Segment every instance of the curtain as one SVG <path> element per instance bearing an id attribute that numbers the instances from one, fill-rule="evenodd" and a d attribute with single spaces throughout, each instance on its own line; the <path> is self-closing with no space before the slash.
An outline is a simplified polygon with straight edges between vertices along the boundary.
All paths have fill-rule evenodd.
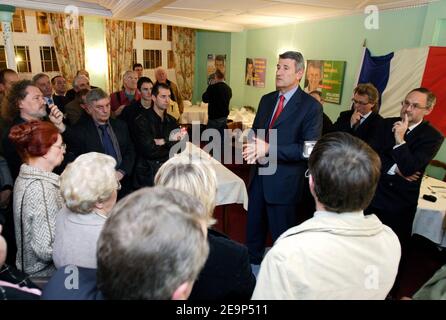
<path id="1" fill-rule="evenodd" d="M 69 84 L 71 83 L 78 70 L 85 69 L 84 29 L 83 17 L 79 16 L 71 16 L 63 14 L 53 13 L 48 13 L 48 20 L 50 31 L 54 44 L 59 70 Z"/>
<path id="2" fill-rule="evenodd" d="M 172 29 L 172 47 L 174 59 L 174 65 L 178 89 L 183 98 L 183 99 L 191 101 L 193 93 L 194 72 L 195 60 L 195 46 L 196 30 L 192 29 L 174 26 Z"/>
<path id="3" fill-rule="evenodd" d="M 133 46 L 134 28 L 135 22 L 106 19 L 106 39 L 108 59 L 108 80 L 110 93 L 121 90 L 122 86 L 122 76 L 125 71 L 132 69 Z"/>

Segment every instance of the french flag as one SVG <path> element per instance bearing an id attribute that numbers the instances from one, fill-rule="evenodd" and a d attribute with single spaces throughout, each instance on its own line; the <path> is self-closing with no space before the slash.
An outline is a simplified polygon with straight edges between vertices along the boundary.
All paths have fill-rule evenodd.
<path id="1" fill-rule="evenodd" d="M 389 117 L 400 116 L 401 102 L 409 91 L 415 88 L 424 87 L 433 92 L 437 98 L 437 102 L 432 113 L 425 117 L 434 126 L 446 136 L 446 47 L 436 47 L 432 46 L 425 47 L 399 50 L 383 56 L 377 56 L 373 57 L 368 49 L 364 48 L 362 64 L 359 74 L 357 83 L 365 83 L 369 82 L 375 85 L 380 94 L 380 107 L 379 112 L 381 116 L 385 118 Z"/>

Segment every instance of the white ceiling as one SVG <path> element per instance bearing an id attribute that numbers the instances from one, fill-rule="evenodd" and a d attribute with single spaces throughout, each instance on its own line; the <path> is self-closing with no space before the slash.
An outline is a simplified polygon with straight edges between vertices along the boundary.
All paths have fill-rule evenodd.
<path id="1" fill-rule="evenodd" d="M 247 29 L 273 26 L 354 14 L 364 13 L 364 9 L 369 5 L 376 5 L 380 10 L 384 10 L 422 5 L 436 0 L 415 1 L 411 0 L 264 0 L 86 0 L 82 1 L 62 0 L 14 0 L 13 5 L 20 8 L 48 11 L 62 12 L 73 9 L 66 6 L 75 6 L 81 15 L 93 15 L 146 22 L 158 23 L 204 29 L 235 32 Z M 11 0 L 0 0 L 0 4 L 11 4 Z"/>

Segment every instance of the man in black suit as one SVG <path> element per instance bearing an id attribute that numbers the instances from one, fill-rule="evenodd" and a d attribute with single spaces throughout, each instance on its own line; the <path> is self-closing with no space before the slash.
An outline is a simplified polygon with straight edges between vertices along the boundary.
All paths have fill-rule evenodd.
<path id="1" fill-rule="evenodd" d="M 122 197 L 131 191 L 129 175 L 131 175 L 135 159 L 135 154 L 133 146 L 126 123 L 120 120 L 110 118 L 111 109 L 109 95 L 105 93 L 101 88 L 90 90 L 86 96 L 87 106 L 90 116 L 83 118 L 65 134 L 67 140 L 68 150 L 76 157 L 82 154 L 90 152 L 98 152 L 110 155 L 117 161 L 116 172 L 117 179 L 121 181 L 122 188 L 118 197 Z"/>
<path id="2" fill-rule="evenodd" d="M 280 55 L 276 73 L 276 86 L 278 90 L 263 96 L 259 104 L 258 110 L 252 127 L 257 136 L 244 147 L 243 155 L 246 161 L 251 164 L 255 164 L 249 189 L 249 199 L 247 233 L 247 244 L 252 264 L 260 264 L 263 256 L 268 226 L 274 241 L 285 231 L 296 224 L 297 220 L 296 214 L 297 204 L 300 199 L 304 182 L 304 175 L 307 168 L 307 160 L 303 153 L 305 141 L 313 141 L 320 138 L 322 126 L 322 107 L 318 102 L 299 87 L 299 82 L 304 72 L 304 58 L 299 52 L 288 51 Z M 264 167 L 266 159 L 269 167 Z"/>
<path id="3" fill-rule="evenodd" d="M 377 89 L 370 83 L 360 84 L 354 89 L 354 95 L 352 99 L 353 107 L 351 110 L 341 112 L 336 122 L 334 123 L 331 131 L 340 131 L 349 133 L 359 138 L 375 148 L 371 143 L 378 131 L 383 118 L 378 113 L 378 108 L 379 94 Z"/>
<path id="4" fill-rule="evenodd" d="M 65 96 L 67 90 L 66 89 L 66 82 L 65 78 L 61 75 L 55 75 L 51 80 L 51 84 L 54 92 L 52 96 L 54 103 L 62 108 L 64 108 L 67 103 L 67 99 Z"/>
<path id="5" fill-rule="evenodd" d="M 401 117 L 384 119 L 380 133 L 377 137 L 379 154 L 382 162 L 381 176 L 373 201 L 365 213 L 375 213 L 383 223 L 391 227 L 399 237 L 403 251 L 411 235 L 413 219 L 416 212 L 422 176 L 426 167 L 436 154 L 444 139 L 441 133 L 431 126 L 428 121 L 423 120 L 424 116 L 432 112 L 436 99 L 435 95 L 426 88 L 418 88 L 410 91 L 402 102 Z"/>

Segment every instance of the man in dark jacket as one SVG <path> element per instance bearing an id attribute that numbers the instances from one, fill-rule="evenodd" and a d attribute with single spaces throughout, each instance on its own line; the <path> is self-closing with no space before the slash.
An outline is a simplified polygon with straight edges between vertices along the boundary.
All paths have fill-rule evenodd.
<path id="1" fill-rule="evenodd" d="M 215 78 L 212 84 L 209 85 L 206 91 L 202 94 L 202 101 L 208 103 L 208 118 L 207 129 L 211 128 L 218 130 L 223 142 L 224 132 L 225 127 L 226 129 L 227 118 L 229 114 L 229 104 L 232 97 L 232 91 L 230 87 L 224 82 L 224 75 L 218 68 L 215 73 Z"/>
<path id="2" fill-rule="evenodd" d="M 90 117 L 86 117 L 81 120 L 64 136 L 67 140 L 68 149 L 76 157 L 82 154 L 90 152 L 98 152 L 110 155 L 117 161 L 116 172 L 117 179 L 121 181 L 122 188 L 119 194 L 120 198 L 124 196 L 131 191 L 130 177 L 132 173 L 135 157 L 134 149 L 126 123 L 117 119 L 110 118 L 111 111 L 110 100 L 109 96 L 101 88 L 90 90 L 86 96 L 87 107 Z"/>
<path id="3" fill-rule="evenodd" d="M 168 160 L 171 147 L 175 145 L 185 134 L 179 130 L 175 131 L 178 127 L 176 119 L 169 115 L 166 110 L 170 104 L 171 89 L 166 84 L 158 83 L 152 88 L 152 96 L 153 106 L 137 115 L 134 121 L 133 135 L 136 140 L 135 142 L 137 157 L 134 174 L 133 185 L 135 189 L 147 186 L 152 186 L 156 172 L 163 163 Z"/>
<path id="4" fill-rule="evenodd" d="M 376 146 L 373 145 L 374 137 L 378 132 L 383 119 L 378 113 L 378 108 L 379 94 L 377 89 L 370 83 L 360 84 L 354 89 L 354 95 L 352 99 L 353 107 L 351 110 L 341 112 L 337 121 L 333 124 L 332 131 L 340 131 L 349 133 L 359 138 L 367 143 L 376 150 Z"/>

